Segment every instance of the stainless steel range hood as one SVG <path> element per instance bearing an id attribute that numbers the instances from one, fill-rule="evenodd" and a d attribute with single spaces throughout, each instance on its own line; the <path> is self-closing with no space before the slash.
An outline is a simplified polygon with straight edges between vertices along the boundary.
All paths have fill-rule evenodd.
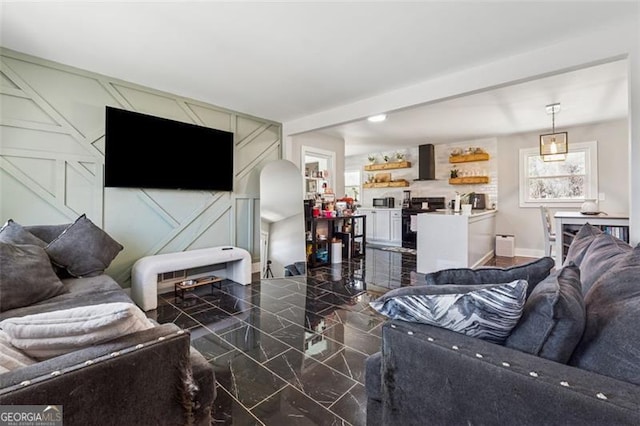
<path id="1" fill-rule="evenodd" d="M 434 144 L 425 144 L 418 147 L 418 177 L 415 181 L 435 180 L 435 163 Z"/>

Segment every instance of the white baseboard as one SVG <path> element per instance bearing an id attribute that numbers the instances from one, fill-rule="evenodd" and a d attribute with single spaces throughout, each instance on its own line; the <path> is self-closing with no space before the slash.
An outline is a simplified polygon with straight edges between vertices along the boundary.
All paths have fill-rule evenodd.
<path id="1" fill-rule="evenodd" d="M 521 257 L 527 257 L 540 258 L 545 256 L 545 254 L 544 250 L 535 249 L 517 248 L 516 246 L 515 251 L 515 255 Z"/>
<path id="2" fill-rule="evenodd" d="M 472 269 L 475 268 L 479 267 L 483 265 L 488 261 L 494 257 L 494 250 L 492 250 L 486 254 L 473 265 L 471 267 Z"/>

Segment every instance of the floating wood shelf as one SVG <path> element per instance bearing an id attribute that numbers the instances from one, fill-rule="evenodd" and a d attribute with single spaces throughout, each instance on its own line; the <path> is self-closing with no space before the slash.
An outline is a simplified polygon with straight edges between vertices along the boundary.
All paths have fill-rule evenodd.
<path id="1" fill-rule="evenodd" d="M 405 187 L 409 186 L 409 182 L 406 180 L 398 180 L 396 181 L 385 182 L 371 183 L 364 183 L 363 186 L 366 189 L 371 188 L 375 188 L 398 187 Z"/>
<path id="2" fill-rule="evenodd" d="M 489 153 L 479 153 L 477 154 L 471 154 L 463 155 L 449 156 L 449 163 L 459 163 L 479 161 L 489 161 Z"/>
<path id="3" fill-rule="evenodd" d="M 371 171 L 386 170 L 406 168 L 411 168 L 411 162 L 405 161 L 400 162 L 392 162 L 377 164 L 365 165 L 364 168 L 365 171 Z"/>
<path id="4" fill-rule="evenodd" d="M 485 184 L 489 183 L 489 176 L 471 176 L 469 177 L 465 177 L 453 178 L 449 179 L 449 184 L 453 185 L 472 184 Z"/>

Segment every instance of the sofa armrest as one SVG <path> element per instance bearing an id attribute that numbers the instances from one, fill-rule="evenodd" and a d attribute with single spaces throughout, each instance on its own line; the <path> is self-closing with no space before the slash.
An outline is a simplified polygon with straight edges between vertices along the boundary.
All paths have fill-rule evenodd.
<path id="1" fill-rule="evenodd" d="M 190 363 L 190 335 L 173 324 L 167 324 L 127 335 L 115 340 L 47 360 L 0 375 L 0 404 L 23 404 L 62 405 L 65 424 L 102 424 L 189 424 L 193 422 L 195 399 Z"/>
<path id="2" fill-rule="evenodd" d="M 640 424 L 640 386 L 635 385 L 541 358 L 441 328 L 398 321 L 389 321 L 383 326 L 382 363 L 383 424 L 423 424 L 427 421 L 431 424 L 517 424 L 522 425 L 561 424 Z"/>

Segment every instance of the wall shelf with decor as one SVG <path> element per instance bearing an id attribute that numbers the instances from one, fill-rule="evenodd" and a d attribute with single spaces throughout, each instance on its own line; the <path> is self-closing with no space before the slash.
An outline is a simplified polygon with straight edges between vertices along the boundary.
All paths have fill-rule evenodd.
<path id="1" fill-rule="evenodd" d="M 466 176 L 468 177 L 449 178 L 449 184 L 453 185 L 474 184 L 485 184 L 489 183 L 489 176 Z"/>
<path id="2" fill-rule="evenodd" d="M 366 189 L 375 188 L 399 187 L 407 187 L 410 185 L 408 181 L 403 179 L 401 180 L 386 182 L 378 182 L 364 183 L 362 187 Z"/>
<path id="3" fill-rule="evenodd" d="M 468 162 L 485 161 L 489 161 L 489 153 L 478 153 L 476 154 L 471 154 L 453 155 L 449 157 L 449 163 L 463 163 Z"/>
<path id="4" fill-rule="evenodd" d="M 405 161 L 401 161 L 399 162 L 390 162 L 386 163 L 376 164 L 365 165 L 364 168 L 365 171 L 370 171 L 389 170 L 394 169 L 411 168 L 411 162 Z"/>

